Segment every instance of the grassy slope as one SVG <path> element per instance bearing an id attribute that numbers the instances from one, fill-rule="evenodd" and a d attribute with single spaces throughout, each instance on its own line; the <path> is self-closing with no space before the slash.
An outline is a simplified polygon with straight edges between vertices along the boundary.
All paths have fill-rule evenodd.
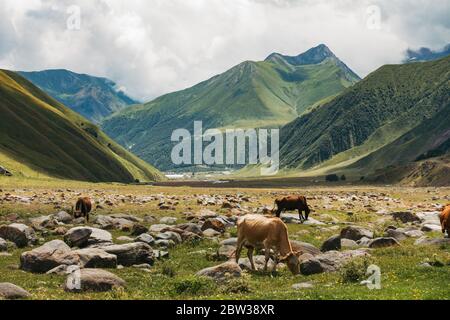
<path id="1" fill-rule="evenodd" d="M 0 71 L 0 108 L 2 116 L 0 120 L 0 150 L 3 158 L 14 165 L 19 171 L 13 174 L 30 174 L 34 176 L 39 173 L 45 176 L 94 181 L 113 181 L 128 182 L 138 178 L 144 180 L 153 180 L 161 177 L 159 173 L 152 167 L 128 152 L 111 140 L 96 127 L 74 112 L 57 102 L 19 75 L 10 71 Z"/>
<path id="2" fill-rule="evenodd" d="M 334 99 L 311 111 L 282 129 L 281 140 L 281 158 L 282 164 L 293 168 L 306 169 L 314 167 L 320 164 L 323 169 L 341 164 L 346 166 L 395 141 L 397 142 L 381 153 L 377 160 L 371 162 L 367 160 L 360 160 L 361 168 L 366 170 L 389 164 L 412 160 L 420 154 L 432 148 L 434 144 L 430 142 L 434 135 L 426 135 L 436 122 L 428 119 L 435 117 L 439 118 L 448 113 L 449 98 L 450 56 L 437 61 L 405 65 L 385 66 L 374 72 L 361 82 L 348 89 Z M 401 137 L 411 131 L 408 136 L 414 137 L 407 146 L 401 146 Z M 445 131 L 449 122 L 441 122 L 439 132 Z M 421 127 L 422 122 L 427 123 L 425 127 Z M 440 133 L 433 131 L 438 137 Z"/>
<path id="3" fill-rule="evenodd" d="M 103 129 L 122 145 L 133 146 L 133 151 L 156 166 L 165 169 L 170 167 L 170 136 L 173 130 L 179 128 L 186 128 L 192 132 L 193 120 L 202 120 L 204 127 L 214 128 L 235 127 L 243 128 L 254 127 L 273 127 L 287 123 L 305 111 L 309 106 L 326 97 L 336 94 L 359 79 L 345 74 L 336 58 L 328 58 L 317 64 L 296 66 L 272 61 L 252 62 L 244 62 L 221 74 L 187 89 L 162 96 L 144 105 L 132 107 L 115 114 L 103 122 Z"/>
<path id="4" fill-rule="evenodd" d="M 84 74 L 79 74 L 66 70 L 46 70 L 35 72 L 18 72 L 24 77 L 54 98 L 91 121 L 99 122 L 105 117 L 132 104 L 138 103 L 121 92 L 118 92 L 115 88 L 116 84 L 109 80 L 104 78 L 95 77 Z"/>

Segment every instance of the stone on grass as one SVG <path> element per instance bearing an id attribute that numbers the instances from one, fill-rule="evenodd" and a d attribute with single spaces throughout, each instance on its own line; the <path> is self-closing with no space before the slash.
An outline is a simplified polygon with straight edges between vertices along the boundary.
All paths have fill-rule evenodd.
<path id="1" fill-rule="evenodd" d="M 217 281 L 226 280 L 224 279 L 240 277 L 242 273 L 242 270 L 236 262 L 229 261 L 216 266 L 211 267 L 207 268 L 201 270 L 196 273 L 197 276 L 202 276 L 209 277 Z"/>
<path id="2" fill-rule="evenodd" d="M 37 243 L 37 239 L 34 230 L 26 225 L 18 223 L 12 223 L 14 224 L 0 226 L 0 237 L 6 240 L 12 241 L 20 248 L 27 247 L 25 246 L 33 245 Z"/>
<path id="3" fill-rule="evenodd" d="M 213 229 L 210 228 L 203 231 L 203 236 L 208 237 L 206 238 L 211 238 L 216 237 L 221 235 L 221 233 Z"/>
<path id="4" fill-rule="evenodd" d="M 0 300 L 3 299 L 11 300 L 20 299 L 24 299 L 30 297 L 30 295 L 27 291 L 20 287 L 11 283 L 7 283 L 3 282 L 5 283 L 0 283 Z"/>
<path id="5" fill-rule="evenodd" d="M 370 248 L 378 248 L 387 247 L 399 245 L 401 244 L 394 238 L 392 237 L 380 237 L 375 239 L 374 239 L 370 242 L 369 247 Z"/>
<path id="6" fill-rule="evenodd" d="M 154 261 L 154 257 L 153 250 L 148 244 L 141 242 L 132 242 L 134 243 L 112 245 L 104 246 L 100 248 L 110 254 L 117 256 L 117 263 L 126 266 L 130 266 L 135 264 L 148 263 L 152 265 Z"/>
<path id="7" fill-rule="evenodd" d="M 79 286 L 77 285 L 77 281 L 74 281 L 74 275 L 72 274 L 68 275 L 64 287 L 65 290 L 69 292 L 87 292 L 85 291 L 102 292 L 109 291 L 115 288 L 125 287 L 126 283 L 123 279 L 112 273 L 101 269 L 93 269 L 88 268 L 84 269 L 80 269 L 79 272 Z"/>
<path id="8" fill-rule="evenodd" d="M 65 224 L 71 223 L 73 219 L 72 215 L 64 211 L 61 211 L 53 215 L 53 216 L 56 220 Z"/>
<path id="9" fill-rule="evenodd" d="M 341 248 L 341 239 L 340 235 L 334 235 L 324 241 L 321 247 L 321 251 L 324 252 L 332 250 L 340 250 Z"/>
<path id="10" fill-rule="evenodd" d="M 143 233 L 136 237 L 134 241 L 136 242 L 140 242 L 147 243 L 149 245 L 153 245 L 155 242 L 154 238 L 149 234 L 147 233 Z"/>
<path id="11" fill-rule="evenodd" d="M 78 255 L 80 259 L 80 263 L 81 267 L 86 268 L 116 268 L 117 264 L 117 256 L 106 252 L 104 250 L 96 248 L 86 248 L 72 251 L 72 253 Z"/>
<path id="12" fill-rule="evenodd" d="M 8 246 L 7 241 L 2 238 L 0 238 L 0 251 L 6 251 L 8 250 Z"/>
<path id="13" fill-rule="evenodd" d="M 310 282 L 300 282 L 302 283 L 297 283 L 291 286 L 293 289 L 298 290 L 313 288 L 315 286 Z"/>
<path id="14" fill-rule="evenodd" d="M 373 238 L 373 232 L 364 228 L 357 226 L 349 226 L 342 229 L 340 234 L 341 238 L 344 238 L 356 241 L 362 238 L 362 237 Z"/>
<path id="15" fill-rule="evenodd" d="M 394 238 L 399 241 L 405 240 L 407 237 L 404 232 L 402 232 L 397 229 L 389 229 L 385 231 L 385 236 L 388 237 Z"/>
<path id="16" fill-rule="evenodd" d="M 69 246 L 61 240 L 53 240 L 37 248 L 23 253 L 20 258 L 20 269 L 36 273 L 44 273 L 60 265 L 77 265 L 80 263 L 80 259 L 78 255 L 72 252 Z"/>

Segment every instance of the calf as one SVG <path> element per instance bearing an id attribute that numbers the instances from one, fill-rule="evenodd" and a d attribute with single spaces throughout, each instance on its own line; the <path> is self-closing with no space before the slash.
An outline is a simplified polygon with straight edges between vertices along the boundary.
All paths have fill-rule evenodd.
<path id="1" fill-rule="evenodd" d="M 442 230 L 442 234 L 443 232 L 445 237 L 445 231 L 447 231 L 447 236 L 450 237 L 450 204 L 447 204 L 443 209 L 439 216 Z"/>
<path id="2" fill-rule="evenodd" d="M 72 205 L 72 213 L 74 217 L 74 218 L 85 217 L 87 223 L 88 221 L 89 223 L 89 214 L 91 210 L 92 206 L 91 200 L 87 197 L 83 197 L 78 199 L 75 206 L 75 210 L 74 210 Z"/>
<path id="3" fill-rule="evenodd" d="M 275 254 L 273 271 L 275 271 L 278 260 L 278 254 L 282 255 L 279 261 L 286 261 L 288 267 L 293 274 L 298 274 L 300 263 L 297 256 L 298 252 L 293 252 L 288 236 L 287 227 L 279 218 L 248 214 L 238 219 L 237 226 L 237 230 L 238 236 L 236 253 L 235 258 L 238 263 L 243 246 L 248 247 L 248 256 L 252 269 L 255 270 L 253 258 L 253 252 L 255 248 L 264 247 L 265 251 L 265 260 L 264 271 L 267 271 L 267 266 L 270 256 L 270 249 L 274 250 Z"/>
<path id="4" fill-rule="evenodd" d="M 276 217 L 280 217 L 281 212 L 288 211 L 298 210 L 299 214 L 299 218 L 302 223 L 307 220 L 310 212 L 311 211 L 307 203 L 306 197 L 292 195 L 290 196 L 281 197 L 274 200 L 274 207 L 273 211 L 277 210 L 276 211 Z M 275 204 L 278 207 L 275 210 Z M 305 212 L 305 216 L 303 216 L 303 211 Z"/>

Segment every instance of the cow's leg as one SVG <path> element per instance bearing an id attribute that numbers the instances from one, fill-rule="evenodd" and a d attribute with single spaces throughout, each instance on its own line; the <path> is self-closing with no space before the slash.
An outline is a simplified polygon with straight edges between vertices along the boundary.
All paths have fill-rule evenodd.
<path id="1" fill-rule="evenodd" d="M 86 223 L 90 222 L 89 221 L 89 213 L 86 213 Z"/>
<path id="2" fill-rule="evenodd" d="M 302 211 L 299 207 L 298 211 L 299 213 L 299 218 L 302 224 L 305 220 L 305 219 L 303 215 Z"/>
<path id="3" fill-rule="evenodd" d="M 251 265 L 252 270 L 256 270 L 254 263 L 253 257 L 254 247 L 249 247 L 248 250 L 247 255 Z"/>
<path id="4" fill-rule="evenodd" d="M 236 263 L 239 263 L 239 260 L 242 248 L 244 244 L 244 239 L 238 238 L 237 243 L 237 245 L 235 255 L 235 259 Z"/>
<path id="5" fill-rule="evenodd" d="M 267 243 L 267 241 L 264 245 L 265 249 L 265 260 L 264 271 L 267 271 L 268 262 L 270 258 L 270 247 Z"/>
<path id="6" fill-rule="evenodd" d="M 282 209 L 278 208 L 276 212 L 276 215 L 279 219 Z"/>
<path id="7" fill-rule="evenodd" d="M 276 250 L 274 253 L 274 264 L 272 272 L 276 272 L 276 270 L 278 262 L 278 253 Z"/>

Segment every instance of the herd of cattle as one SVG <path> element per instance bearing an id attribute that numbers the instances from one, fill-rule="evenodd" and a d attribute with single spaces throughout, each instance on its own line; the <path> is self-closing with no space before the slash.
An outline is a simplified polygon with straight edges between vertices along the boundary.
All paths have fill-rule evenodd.
<path id="1" fill-rule="evenodd" d="M 299 213 L 299 219 L 303 222 L 307 220 L 311 210 L 307 203 L 306 197 L 302 196 L 292 195 L 275 199 L 272 213 L 275 213 L 276 217 L 271 217 L 255 214 L 248 214 L 239 218 L 237 222 L 237 246 L 235 258 L 238 263 L 243 246 L 247 248 L 247 253 L 252 269 L 255 270 L 253 255 L 255 248 L 264 248 L 265 256 L 265 262 L 264 269 L 266 272 L 271 250 L 273 250 L 275 259 L 274 272 L 278 262 L 286 262 L 289 269 L 294 275 L 300 273 L 300 262 L 298 257 L 299 253 L 293 251 L 291 244 L 289 240 L 287 227 L 280 218 L 281 213 L 285 211 L 292 211 L 297 210 Z M 75 211 L 72 206 L 72 214 L 75 218 L 84 217 L 89 222 L 89 214 L 92 208 L 92 202 L 88 197 L 78 198 L 75 207 Z M 440 215 L 440 221 L 443 233 L 447 232 L 447 236 L 450 236 L 450 203 L 442 208 Z"/>

